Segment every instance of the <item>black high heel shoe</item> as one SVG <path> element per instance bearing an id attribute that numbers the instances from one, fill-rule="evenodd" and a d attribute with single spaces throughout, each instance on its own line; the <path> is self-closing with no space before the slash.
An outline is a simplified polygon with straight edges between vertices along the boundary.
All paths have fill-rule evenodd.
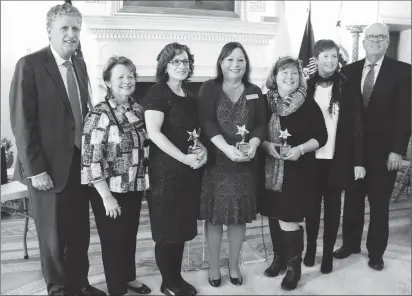
<path id="1" fill-rule="evenodd" d="M 229 261 L 228 264 L 228 269 L 229 273 L 230 281 L 233 285 L 237 285 L 238 286 L 242 285 L 243 281 L 243 280 L 242 276 L 241 276 L 237 278 L 235 278 L 231 277 L 230 270 Z"/>
<path id="2" fill-rule="evenodd" d="M 220 278 L 216 280 L 209 278 L 208 277 L 208 281 L 211 286 L 215 287 L 219 287 L 221 284 L 221 278 Z"/>

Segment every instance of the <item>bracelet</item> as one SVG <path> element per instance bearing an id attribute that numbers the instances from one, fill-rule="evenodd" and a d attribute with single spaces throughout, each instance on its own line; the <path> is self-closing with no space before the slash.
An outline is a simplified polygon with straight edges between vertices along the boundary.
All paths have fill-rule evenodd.
<path id="1" fill-rule="evenodd" d="M 300 148 L 301 155 L 305 155 L 303 154 L 305 153 L 302 145 L 297 146 Z"/>

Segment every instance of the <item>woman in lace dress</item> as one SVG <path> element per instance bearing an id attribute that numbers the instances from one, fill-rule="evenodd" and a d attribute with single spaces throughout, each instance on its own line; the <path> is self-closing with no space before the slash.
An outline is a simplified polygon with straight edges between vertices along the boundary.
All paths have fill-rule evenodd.
<path id="1" fill-rule="evenodd" d="M 258 146 L 265 139 L 266 133 L 265 103 L 260 89 L 249 81 L 250 69 L 249 59 L 245 50 L 241 44 L 236 42 L 230 42 L 223 47 L 217 61 L 217 77 L 204 83 L 200 90 L 198 98 L 198 107 L 204 138 L 204 142 L 209 152 L 209 160 L 205 168 L 202 179 L 200 220 L 206 220 L 207 230 L 207 241 L 210 267 L 209 272 L 209 283 L 215 287 L 221 285 L 221 278 L 219 262 L 220 248 L 224 225 L 228 226 L 230 280 L 235 285 L 242 285 L 242 278 L 239 267 L 239 255 L 245 236 L 245 225 L 256 218 L 256 166 L 255 157 Z M 241 141 L 240 131 L 247 129 L 245 140 L 249 145 L 249 149 L 245 153 L 236 148 L 236 143 Z"/>

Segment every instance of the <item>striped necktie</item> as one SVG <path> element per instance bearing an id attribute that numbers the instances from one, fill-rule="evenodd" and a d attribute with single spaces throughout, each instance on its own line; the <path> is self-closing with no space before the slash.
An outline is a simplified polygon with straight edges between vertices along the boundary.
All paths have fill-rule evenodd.
<path id="1" fill-rule="evenodd" d="M 369 67 L 370 67 L 370 71 L 367 74 L 364 82 L 363 89 L 363 99 L 365 108 L 369 106 L 368 105 L 372 91 L 373 91 L 375 77 L 374 68 L 377 65 L 375 64 L 370 64 Z"/>
<path id="2" fill-rule="evenodd" d="M 68 95 L 73 115 L 75 123 L 75 135 L 74 142 L 77 147 L 81 149 L 82 125 L 82 115 L 81 111 L 79 95 L 75 78 L 74 73 L 73 67 L 70 61 L 67 61 L 62 64 L 67 68 L 67 79 Z"/>

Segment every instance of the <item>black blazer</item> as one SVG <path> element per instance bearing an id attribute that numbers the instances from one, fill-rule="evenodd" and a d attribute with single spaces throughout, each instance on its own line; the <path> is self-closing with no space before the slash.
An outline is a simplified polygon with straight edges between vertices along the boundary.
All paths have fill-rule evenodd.
<path id="1" fill-rule="evenodd" d="M 66 89 L 54 57 L 49 46 L 20 59 L 17 63 L 11 85 L 9 100 L 10 106 L 10 117 L 12 130 L 15 137 L 17 150 L 18 152 L 15 173 L 15 179 L 27 185 L 29 180 L 26 178 L 46 171 L 51 177 L 55 187 L 48 191 L 54 193 L 61 192 L 66 185 L 72 161 L 74 142 L 75 123 Z M 83 60 L 73 56 L 72 60 L 79 87 L 82 106 L 82 114 L 84 119 L 88 111 L 89 94 L 88 89 L 88 76 L 86 66 Z"/>
<path id="2" fill-rule="evenodd" d="M 338 73 L 338 78 L 334 81 L 337 85 L 340 95 L 340 101 L 334 152 L 332 174 L 330 179 L 331 185 L 343 186 L 347 185 L 349 181 L 354 179 L 354 166 L 364 166 L 364 161 L 362 144 L 363 130 L 361 119 L 361 102 L 362 98 L 360 93 L 356 92 L 353 86 L 346 77 Z M 314 100 L 314 95 L 316 88 L 316 75 L 307 81 L 307 99 Z"/>
<path id="3" fill-rule="evenodd" d="M 408 143 L 411 133 L 411 65 L 403 62 L 397 61 L 385 56 L 382 63 L 381 68 L 372 92 L 367 109 L 362 105 L 362 114 L 364 126 L 364 140 L 363 142 L 366 167 L 384 167 L 391 151 L 405 156 Z M 361 83 L 362 75 L 365 59 L 352 63 L 342 68 L 342 73 L 349 78 L 354 85 L 355 93 L 361 94 Z"/>
<path id="4" fill-rule="evenodd" d="M 214 78 L 203 83 L 200 89 L 197 102 L 199 117 L 202 130 L 202 140 L 207 148 L 211 148 L 213 144 L 210 141 L 210 139 L 222 133 L 216 119 L 216 113 L 217 103 L 222 91 L 222 84 L 215 81 Z M 248 118 L 246 124 L 246 129 L 250 131 L 249 138 L 258 137 L 262 142 L 266 139 L 267 131 L 267 125 L 265 101 L 262 95 L 261 89 L 257 86 L 253 84 L 250 84 L 245 87 L 244 95 L 250 95 L 255 94 L 259 97 L 256 99 L 247 100 L 248 114 Z M 213 153 L 209 153 L 208 157 L 208 163 L 212 163 L 214 161 L 214 157 Z M 212 149 L 208 149 L 209 152 L 213 151 Z"/>

